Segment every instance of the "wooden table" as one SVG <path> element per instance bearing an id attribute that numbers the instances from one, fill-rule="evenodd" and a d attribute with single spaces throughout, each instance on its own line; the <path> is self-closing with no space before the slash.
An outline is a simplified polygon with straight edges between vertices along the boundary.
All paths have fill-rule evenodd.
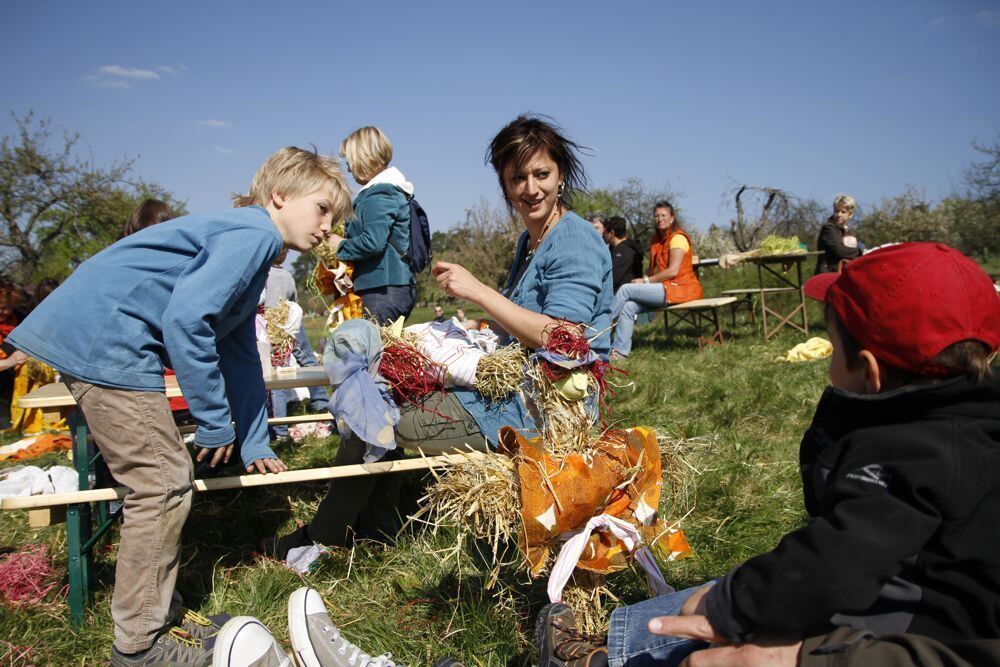
<path id="1" fill-rule="evenodd" d="M 110 513 L 106 502 L 99 502 L 96 509 L 98 525 L 94 527 L 90 502 L 65 505 L 65 519 L 67 526 L 69 589 L 68 599 L 72 623 L 78 626 L 83 623 L 85 607 L 91 595 L 93 548 L 117 520 L 120 512 Z M 76 407 L 76 402 L 64 384 L 53 383 L 39 388 L 21 397 L 18 402 L 22 408 L 40 408 L 49 420 L 55 421 L 65 417 L 70 428 L 74 466 L 77 470 L 79 491 L 91 490 L 91 474 L 97 487 L 108 486 L 110 482 L 102 473 L 104 466 L 98 464 L 101 454 L 88 444 L 88 428 Z M 264 380 L 267 390 L 330 385 L 323 367 L 295 368 L 279 377 L 275 372 Z M 167 398 L 183 396 L 174 377 L 169 375 L 165 380 Z M 298 420 L 293 417 L 269 420 L 270 423 L 288 423 Z M 48 521 L 52 522 L 52 510 L 44 509 L 36 512 L 45 513 Z M 32 525 L 47 525 L 37 521 Z M 317 421 L 314 415 L 310 421 Z"/>
<path id="2" fill-rule="evenodd" d="M 757 265 L 758 285 L 757 291 L 760 299 L 764 338 L 770 340 L 783 326 L 788 325 L 808 334 L 808 321 L 805 295 L 803 289 L 802 265 L 807 259 L 814 258 L 822 253 L 818 251 L 796 253 L 788 253 L 747 257 L 745 261 Z M 767 304 L 766 296 L 769 292 L 773 293 L 776 289 L 784 291 L 799 293 L 796 305 L 790 311 L 782 312 Z M 780 288 L 766 287 L 764 281 L 765 273 L 776 277 L 782 285 Z M 769 315 L 777 320 L 777 324 L 769 328 Z M 786 275 L 794 265 L 794 281 Z M 792 319 L 801 315 L 801 325 Z M 773 267 L 780 267 L 780 271 Z"/>

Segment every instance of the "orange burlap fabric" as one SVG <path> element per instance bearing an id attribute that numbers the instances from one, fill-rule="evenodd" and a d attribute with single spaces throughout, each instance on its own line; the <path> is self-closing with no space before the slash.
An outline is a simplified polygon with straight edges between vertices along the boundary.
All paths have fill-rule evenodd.
<path id="1" fill-rule="evenodd" d="M 629 522 L 638 528 L 644 543 L 659 553 L 660 559 L 669 560 L 690 556 L 691 552 L 682 532 L 658 520 L 656 515 L 662 484 L 659 448 L 654 431 L 645 427 L 607 431 L 588 459 L 579 454 L 571 454 L 559 459 L 546 452 L 540 439 L 526 439 L 513 429 L 505 426 L 500 433 L 500 451 L 516 458 L 521 499 L 522 531 L 518 544 L 529 562 L 532 575 L 538 574 L 545 565 L 551 549 L 560 545 L 559 534 L 584 526 L 591 517 L 607 514 Z M 594 532 L 577 567 L 599 573 L 608 573 L 628 567 L 628 552 L 618 539 L 604 532 Z"/>

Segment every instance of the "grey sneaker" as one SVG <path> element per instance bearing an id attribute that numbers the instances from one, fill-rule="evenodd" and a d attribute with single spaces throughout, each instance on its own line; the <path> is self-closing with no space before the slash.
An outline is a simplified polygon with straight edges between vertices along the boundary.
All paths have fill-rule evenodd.
<path id="1" fill-rule="evenodd" d="M 201 639 L 196 638 L 179 628 L 175 627 L 160 635 L 149 649 L 137 655 L 123 655 L 116 648 L 112 648 L 110 663 L 112 667 L 130 667 L 135 666 L 158 667 L 167 667 L 177 665 L 189 665 L 197 667 L 210 667 L 213 663 L 214 638 Z"/>
<path id="2" fill-rule="evenodd" d="M 256 618 L 245 616 L 238 616 L 228 621 L 216 635 L 212 667 L 291 667 L 292 663 L 291 659 L 280 646 L 267 628 Z"/>
<path id="3" fill-rule="evenodd" d="M 393 661 L 388 653 L 374 658 L 343 637 L 340 631 L 332 622 L 318 592 L 308 587 L 301 587 L 289 597 L 288 608 L 289 633 L 297 662 L 302 667 L 406 667 Z"/>
<path id="4" fill-rule="evenodd" d="M 224 614 L 209 616 L 205 616 L 186 608 L 182 608 L 179 616 L 175 624 L 183 630 L 198 639 L 203 639 L 214 636 L 219 632 L 222 626 L 233 617 L 228 614 Z"/>

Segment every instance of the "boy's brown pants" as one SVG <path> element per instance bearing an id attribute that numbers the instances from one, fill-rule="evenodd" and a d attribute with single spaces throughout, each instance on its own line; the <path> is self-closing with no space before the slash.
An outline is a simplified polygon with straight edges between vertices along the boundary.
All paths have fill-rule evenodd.
<path id="1" fill-rule="evenodd" d="M 72 377 L 63 378 L 81 410 L 111 473 L 118 482 L 130 490 L 124 499 L 123 517 L 111 609 L 115 627 L 115 645 L 122 653 L 133 653 L 149 648 L 159 633 L 166 628 L 179 612 L 180 598 L 175 589 L 179 566 L 181 533 L 192 502 L 193 465 L 175 423 L 164 393 L 114 389 L 91 384 Z"/>

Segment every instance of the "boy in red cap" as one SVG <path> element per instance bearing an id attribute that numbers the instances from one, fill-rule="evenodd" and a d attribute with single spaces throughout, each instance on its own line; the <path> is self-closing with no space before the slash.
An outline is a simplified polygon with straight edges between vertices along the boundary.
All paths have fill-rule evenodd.
<path id="1" fill-rule="evenodd" d="M 850 263 L 842 273 L 819 274 L 806 283 L 805 294 L 826 304 L 827 328 L 834 348 L 830 369 L 831 386 L 825 391 L 799 449 L 808 524 L 784 536 L 775 549 L 746 561 L 712 584 L 655 598 L 613 612 L 606 647 L 574 631 L 572 613 L 562 604 L 547 606 L 537 624 L 542 665 L 673 664 L 706 642 L 787 642 L 791 658 L 804 662 L 808 656 L 797 654 L 801 640 L 844 625 L 880 636 L 913 633 L 943 641 L 1000 637 L 1000 430 L 1000 384 L 989 367 L 1000 346 L 1000 301 L 987 275 L 975 262 L 943 244 L 906 243 L 874 251 Z M 702 641 L 665 636 L 666 630 Z M 686 618 L 659 619 L 677 613 Z"/>

